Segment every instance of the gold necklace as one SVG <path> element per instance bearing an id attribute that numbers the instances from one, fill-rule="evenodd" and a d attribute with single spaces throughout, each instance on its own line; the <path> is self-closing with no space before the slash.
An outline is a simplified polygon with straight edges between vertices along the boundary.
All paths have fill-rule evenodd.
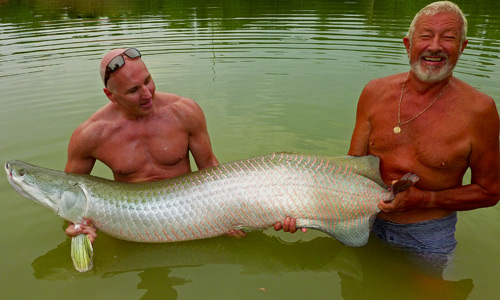
<path id="1" fill-rule="evenodd" d="M 398 116 L 398 125 L 393 128 L 393 132 L 398 135 L 401 131 L 401 126 L 409 123 L 415 119 L 429 109 L 440 97 L 444 92 L 448 86 L 451 80 L 444 87 L 439 94 L 425 109 L 418 113 L 407 121 L 401 122 L 401 105 L 403 97 L 405 85 L 407 80 L 408 80 L 410 73 L 411 72 L 409 72 L 406 79 L 403 83 L 402 87 L 401 94 L 399 101 Z"/>

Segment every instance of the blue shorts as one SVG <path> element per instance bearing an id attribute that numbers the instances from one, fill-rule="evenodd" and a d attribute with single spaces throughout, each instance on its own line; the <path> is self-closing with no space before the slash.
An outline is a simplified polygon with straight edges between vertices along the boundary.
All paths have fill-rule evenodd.
<path id="1" fill-rule="evenodd" d="M 430 253 L 446 255 L 452 253 L 457 243 L 455 236 L 455 228 L 457 221 L 457 212 L 443 218 L 409 224 L 401 224 L 389 222 L 378 218 L 375 221 L 372 230 L 378 238 L 392 245 L 414 253 Z"/>

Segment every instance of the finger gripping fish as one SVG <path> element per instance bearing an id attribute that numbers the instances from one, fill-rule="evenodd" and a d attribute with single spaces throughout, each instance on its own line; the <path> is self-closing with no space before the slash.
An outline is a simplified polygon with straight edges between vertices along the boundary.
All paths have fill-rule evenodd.
<path id="1" fill-rule="evenodd" d="M 221 235 L 231 230 L 244 228 L 265 229 L 288 216 L 296 217 L 298 227 L 314 228 L 323 231 L 348 246 L 362 246 L 367 243 L 371 220 L 379 211 L 377 204 L 380 200 L 392 198 L 395 191 L 390 192 L 379 175 L 379 158 L 374 156 L 356 157 L 352 156 L 330 157 L 285 153 L 274 153 L 269 155 L 223 164 L 170 179 L 141 183 L 122 183 L 87 175 L 72 174 L 38 167 L 19 161 L 8 161 L 5 166 L 9 182 L 20 194 L 51 209 L 64 219 L 74 223 L 80 223 L 85 219 L 91 220 L 98 229 L 119 239 L 138 242 L 171 242 L 207 238 Z"/>

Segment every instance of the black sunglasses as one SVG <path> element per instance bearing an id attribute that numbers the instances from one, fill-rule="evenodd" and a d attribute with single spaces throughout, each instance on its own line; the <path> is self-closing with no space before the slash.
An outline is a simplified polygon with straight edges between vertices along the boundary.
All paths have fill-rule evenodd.
<path id="1" fill-rule="evenodd" d="M 122 67 L 125 63 L 123 56 L 124 55 L 132 59 L 136 58 L 141 57 L 141 53 L 135 48 L 129 48 L 122 53 L 116 56 L 110 61 L 106 67 L 104 81 L 105 87 L 107 87 L 107 83 L 112 73 L 116 71 Z"/>

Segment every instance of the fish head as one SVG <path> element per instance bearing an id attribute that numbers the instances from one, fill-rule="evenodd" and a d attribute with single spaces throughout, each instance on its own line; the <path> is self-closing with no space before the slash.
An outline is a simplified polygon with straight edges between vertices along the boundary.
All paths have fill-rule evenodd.
<path id="1" fill-rule="evenodd" d="M 12 187 L 21 195 L 52 210 L 58 215 L 71 222 L 78 223 L 82 220 L 85 215 L 87 206 L 87 198 L 84 191 L 75 177 L 68 173 L 42 168 L 20 161 L 10 161 L 5 164 L 5 170 L 7 174 L 7 178 Z"/>

